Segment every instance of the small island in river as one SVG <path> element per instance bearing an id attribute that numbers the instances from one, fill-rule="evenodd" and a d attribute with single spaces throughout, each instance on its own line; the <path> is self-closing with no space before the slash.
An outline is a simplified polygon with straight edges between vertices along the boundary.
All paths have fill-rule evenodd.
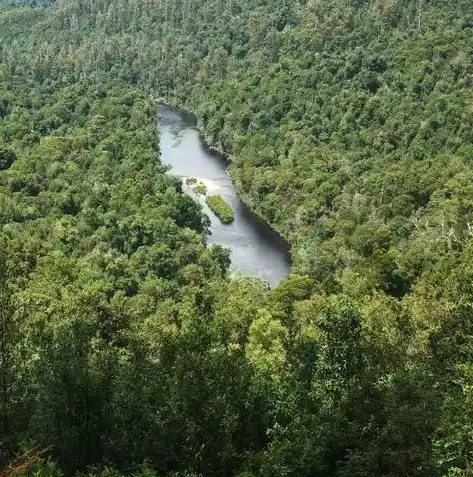
<path id="1" fill-rule="evenodd" d="M 215 215 L 219 218 L 222 223 L 227 224 L 234 222 L 234 213 L 232 208 L 221 196 L 217 195 L 211 195 L 206 198 L 206 202 L 209 207 Z"/>
<path id="2" fill-rule="evenodd" d="M 199 181 L 195 178 L 190 178 L 186 179 L 186 185 L 190 187 L 196 193 L 200 195 L 206 195 L 207 193 L 207 187 L 203 182 Z"/>

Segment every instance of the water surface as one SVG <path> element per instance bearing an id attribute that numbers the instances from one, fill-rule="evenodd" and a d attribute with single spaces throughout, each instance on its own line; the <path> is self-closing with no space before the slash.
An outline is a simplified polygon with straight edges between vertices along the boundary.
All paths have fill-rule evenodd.
<path id="1" fill-rule="evenodd" d="M 211 212 L 202 196 L 193 195 L 202 205 L 211 222 L 209 242 L 223 245 L 230 249 L 232 262 L 231 270 L 240 272 L 268 280 L 271 286 L 276 286 L 289 272 L 290 264 L 288 244 L 265 223 L 251 212 L 237 197 L 236 190 L 227 171 L 227 162 L 221 157 L 208 151 L 201 140 L 194 117 L 182 111 L 160 104 L 158 104 L 158 133 L 160 138 L 161 158 L 162 163 L 170 165 L 172 174 L 185 178 L 194 177 L 206 184 L 209 194 L 219 194 L 232 206 L 236 220 L 231 224 L 225 225 Z"/>

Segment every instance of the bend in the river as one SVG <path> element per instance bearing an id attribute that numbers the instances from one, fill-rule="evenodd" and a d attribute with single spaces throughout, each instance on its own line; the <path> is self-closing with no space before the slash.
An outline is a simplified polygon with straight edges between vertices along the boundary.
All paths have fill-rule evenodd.
<path id="1" fill-rule="evenodd" d="M 193 116 L 183 111 L 158 103 L 158 132 L 160 139 L 161 157 L 162 163 L 170 165 L 172 174 L 185 178 L 195 177 L 207 186 L 209 194 L 220 194 L 232 207 L 236 218 L 232 224 L 224 225 L 210 210 L 201 196 L 193 195 L 202 204 L 204 211 L 211 219 L 209 243 L 217 243 L 230 248 L 232 261 L 231 270 L 265 279 L 274 287 L 290 272 L 289 246 L 280 236 L 258 217 L 238 198 L 236 189 L 227 170 L 227 162 L 221 157 L 208 151 L 202 141 Z"/>

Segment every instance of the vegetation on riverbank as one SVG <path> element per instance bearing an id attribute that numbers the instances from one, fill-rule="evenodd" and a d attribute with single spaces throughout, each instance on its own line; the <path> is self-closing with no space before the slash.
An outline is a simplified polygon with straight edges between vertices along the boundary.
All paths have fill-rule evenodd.
<path id="1" fill-rule="evenodd" d="M 62 0 L 0 1 L 0 326 L 0 468 L 22 453 L 25 445 L 39 445 L 55 463 L 37 463 L 35 477 L 91 473 L 106 476 L 135 472 L 163 476 L 470 477 L 473 464 L 472 416 L 473 362 L 472 326 L 473 278 L 473 113 L 473 17 L 470 0 L 309 0 L 305 1 L 215 0 Z M 181 181 L 170 177 L 156 159 L 159 149 L 154 131 L 155 110 L 148 97 L 163 97 L 196 113 L 211 144 L 232 154 L 232 174 L 243 197 L 292 242 L 295 273 L 272 291 L 255 279 L 228 280 L 229 253 L 219 247 L 206 248 L 207 226 L 199 205 L 183 194 Z"/>
<path id="2" fill-rule="evenodd" d="M 228 204 L 225 201 L 221 196 L 217 195 L 212 195 L 206 197 L 205 201 L 214 214 L 219 218 L 222 223 L 227 224 L 234 222 L 234 213 L 232 207 Z"/>

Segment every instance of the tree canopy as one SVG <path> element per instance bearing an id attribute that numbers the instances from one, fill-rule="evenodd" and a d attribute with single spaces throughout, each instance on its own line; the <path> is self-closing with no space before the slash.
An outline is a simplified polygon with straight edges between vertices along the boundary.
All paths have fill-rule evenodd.
<path id="1" fill-rule="evenodd" d="M 135 476 L 466 477 L 473 475 L 473 310 L 473 201 L 473 10 L 468 0 L 271 0 L 72 0 L 40 1 L 0 0 L 0 470 L 34 476 L 90 475 L 96 477 Z M 229 250 L 207 244 L 207 219 L 160 160 L 154 99 L 158 97 L 194 112 L 208 143 L 230 157 L 232 175 L 242 199 L 292 244 L 292 274 L 271 291 L 260 279 L 228 276 Z M 15 468 L 15 459 L 34 447 L 48 450 Z"/>

